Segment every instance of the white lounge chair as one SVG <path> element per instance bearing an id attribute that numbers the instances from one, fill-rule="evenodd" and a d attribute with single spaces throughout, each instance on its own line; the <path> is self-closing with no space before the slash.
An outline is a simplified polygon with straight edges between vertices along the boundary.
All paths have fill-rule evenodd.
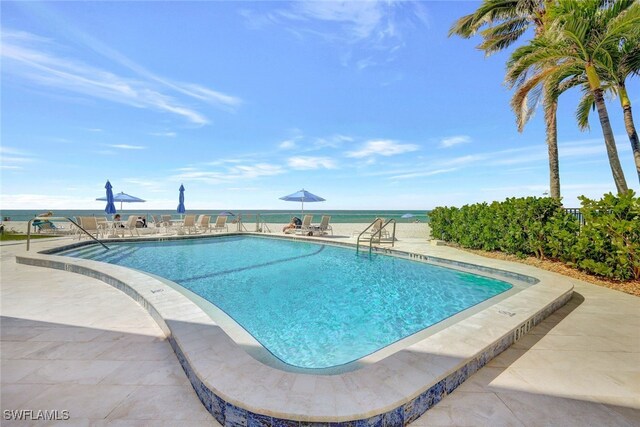
<path id="1" fill-rule="evenodd" d="M 90 234 L 95 235 L 96 239 L 100 237 L 100 230 L 98 226 L 98 223 L 95 217 L 78 217 L 78 223 L 84 230 Z M 81 239 L 87 235 L 80 229 L 79 235 L 79 239 Z"/>
<path id="2" fill-rule="evenodd" d="M 187 214 L 184 218 L 181 228 L 182 230 L 187 232 L 188 233 L 195 233 L 196 231 L 196 215 L 194 214 Z"/>
<path id="3" fill-rule="evenodd" d="M 196 227 L 198 231 L 206 232 L 209 231 L 210 220 L 210 216 L 208 215 L 199 215 L 199 216 L 196 223 Z"/>
<path id="4" fill-rule="evenodd" d="M 138 221 L 138 216 L 136 215 L 130 215 L 127 220 L 123 225 L 125 230 L 129 230 L 131 236 L 133 237 L 133 231 L 135 230 L 137 236 L 140 236 L 137 225 Z"/>
<path id="5" fill-rule="evenodd" d="M 389 239 L 390 237 L 388 230 L 382 228 L 384 224 L 385 220 L 384 218 L 376 218 L 372 226 L 361 235 L 360 234 L 362 233 L 357 231 L 352 234 L 354 237 L 360 236 L 360 240 L 368 240 L 374 236 L 375 242 L 384 239 Z"/>
<path id="6" fill-rule="evenodd" d="M 154 229 L 156 233 L 160 233 L 160 230 L 163 226 L 163 222 L 160 216 L 158 215 L 152 215 L 151 218 L 152 218 L 151 227 L 152 228 Z"/>
<path id="7" fill-rule="evenodd" d="M 163 215 L 161 216 L 162 226 L 166 227 L 165 228 L 165 232 L 168 234 L 173 225 L 172 222 L 172 216 L 170 215 Z"/>
<path id="8" fill-rule="evenodd" d="M 224 231 L 228 232 L 228 227 L 226 223 L 227 221 L 227 216 L 218 216 L 215 223 L 212 228 L 212 231 Z"/>
<path id="9" fill-rule="evenodd" d="M 332 236 L 333 235 L 333 231 L 331 225 L 329 224 L 331 217 L 332 216 L 325 216 L 327 215 L 323 216 L 322 217 L 320 224 L 316 226 L 312 226 L 312 227 L 314 234 L 318 233 L 320 235 L 326 235 L 330 231 Z"/>
<path id="10" fill-rule="evenodd" d="M 307 234 L 312 231 L 311 223 L 314 216 L 310 215 L 305 215 L 303 218 L 301 226 L 295 230 L 297 235 L 298 234 Z"/>

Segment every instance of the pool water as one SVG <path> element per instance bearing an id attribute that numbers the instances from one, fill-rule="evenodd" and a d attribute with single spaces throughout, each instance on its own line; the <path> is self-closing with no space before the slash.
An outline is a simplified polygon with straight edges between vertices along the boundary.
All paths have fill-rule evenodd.
<path id="1" fill-rule="evenodd" d="M 328 368 L 352 362 L 428 327 L 511 288 L 509 283 L 455 270 L 383 255 L 362 256 L 349 249 L 314 243 L 244 236 L 158 242 L 111 243 L 109 251 L 94 245 L 67 251 L 62 254 L 130 267 L 164 277 L 188 289 L 222 309 L 277 358 L 290 365 L 306 368 Z"/>

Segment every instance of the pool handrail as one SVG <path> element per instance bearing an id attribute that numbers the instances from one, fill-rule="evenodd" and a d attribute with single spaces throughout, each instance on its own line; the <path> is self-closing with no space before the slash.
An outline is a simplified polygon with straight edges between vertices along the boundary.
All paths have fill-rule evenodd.
<path id="1" fill-rule="evenodd" d="M 382 231 L 389 223 L 393 222 L 393 229 L 391 238 L 392 246 L 394 246 L 396 225 L 396 220 L 392 218 L 384 223 L 379 229 L 372 233 L 369 239 L 369 254 L 371 255 L 372 250 L 372 246 L 374 237 L 378 236 L 379 242 L 382 238 Z M 373 222 L 366 227 L 358 236 L 356 242 L 356 253 L 359 253 L 359 246 L 361 239 L 362 235 L 366 233 L 368 230 L 381 221 L 381 218 L 376 218 Z"/>
<path id="2" fill-rule="evenodd" d="M 64 220 L 68 221 L 77 227 L 91 238 L 108 250 L 110 249 L 102 242 L 92 235 L 76 222 L 68 217 L 36 217 L 29 220 L 28 223 L 27 236 L 26 249 L 28 252 L 30 248 L 31 226 L 34 220 L 43 221 L 50 221 L 57 220 L 59 221 Z"/>

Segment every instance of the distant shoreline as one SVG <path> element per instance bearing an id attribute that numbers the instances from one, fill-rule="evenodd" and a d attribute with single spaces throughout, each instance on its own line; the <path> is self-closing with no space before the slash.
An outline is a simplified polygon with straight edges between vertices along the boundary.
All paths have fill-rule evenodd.
<path id="1" fill-rule="evenodd" d="M 314 215 L 314 221 L 319 222 L 322 215 L 330 215 L 332 223 L 370 223 L 377 217 L 382 217 L 388 219 L 392 218 L 401 223 L 407 223 L 417 221 L 428 222 L 428 210 L 341 210 L 305 209 L 304 213 Z M 229 211 L 235 214 L 240 214 L 245 222 L 255 222 L 258 214 L 262 221 L 277 223 L 288 223 L 292 216 L 302 217 L 303 213 L 298 209 L 274 210 L 188 210 L 186 214 L 203 214 L 210 215 L 213 219 L 221 213 Z M 0 220 L 4 222 L 27 221 L 44 212 L 52 211 L 55 216 L 65 217 L 84 216 L 107 216 L 103 210 L 75 210 L 71 209 L 61 210 L 50 209 L 34 210 L 6 210 L 0 210 Z M 150 210 L 137 205 L 133 206 L 129 205 L 129 209 L 117 210 L 124 216 L 133 215 L 146 216 L 149 221 L 152 215 L 170 215 L 174 218 L 181 218 L 179 214 L 173 209 L 159 210 Z M 411 214 L 410 218 L 401 218 L 407 214 Z"/>
<path id="2" fill-rule="evenodd" d="M 413 238 L 430 239 L 430 227 L 428 223 L 424 222 L 417 223 L 411 222 L 403 222 L 396 225 L 396 237 L 400 239 L 405 238 Z M 357 223 L 330 223 L 334 236 L 353 237 L 354 234 L 363 231 L 367 227 L 368 223 Z M 11 232 L 26 233 L 28 221 L 10 221 L 2 223 L 5 227 L 5 232 Z M 287 223 L 280 223 L 268 222 L 266 225 L 270 231 L 264 235 L 284 235 L 281 228 Z M 255 222 L 245 222 L 244 224 L 248 232 L 255 232 Z M 70 230 L 70 224 L 61 222 L 62 230 Z M 229 231 L 235 231 L 235 225 L 229 223 Z M 152 228 L 147 228 L 148 231 L 151 232 Z M 318 215 L 317 220 L 321 220 Z M 205 233 L 208 235 L 213 233 Z"/>

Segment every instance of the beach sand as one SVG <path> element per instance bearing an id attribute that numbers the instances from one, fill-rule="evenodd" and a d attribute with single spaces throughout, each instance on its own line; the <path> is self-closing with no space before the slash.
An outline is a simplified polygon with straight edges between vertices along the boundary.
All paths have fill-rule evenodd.
<path id="1" fill-rule="evenodd" d="M 396 239 L 409 238 L 421 238 L 428 239 L 430 235 L 430 228 L 428 223 L 396 223 Z M 353 233 L 358 233 L 366 229 L 369 223 L 336 223 L 331 225 L 334 236 L 347 237 L 352 237 Z M 282 229 L 285 224 L 267 224 L 272 234 L 283 234 Z M 252 231 L 255 230 L 255 223 L 253 224 L 245 224 L 248 230 Z M 392 226 L 390 223 L 387 227 L 391 234 Z"/>
<path id="2" fill-rule="evenodd" d="M 396 226 L 396 239 L 409 238 L 421 238 L 428 239 L 430 234 L 430 229 L 428 223 L 409 223 L 399 222 Z M 336 223 L 330 225 L 333 229 L 333 235 L 341 237 L 350 238 L 353 233 L 358 233 L 364 230 L 370 223 Z M 7 221 L 3 223 L 7 232 L 27 233 L 27 221 Z M 268 223 L 267 226 L 271 234 L 285 234 L 281 231 L 285 224 L 281 223 Z M 247 231 L 254 232 L 256 228 L 255 222 L 243 223 Z M 57 227 L 63 226 L 63 230 L 69 230 L 72 225 L 68 223 L 55 221 Z M 237 230 L 235 224 L 228 224 L 230 232 Z M 142 234 L 147 234 L 144 229 L 140 229 Z M 149 234 L 153 228 L 147 228 Z M 391 223 L 388 227 L 391 233 Z"/>

